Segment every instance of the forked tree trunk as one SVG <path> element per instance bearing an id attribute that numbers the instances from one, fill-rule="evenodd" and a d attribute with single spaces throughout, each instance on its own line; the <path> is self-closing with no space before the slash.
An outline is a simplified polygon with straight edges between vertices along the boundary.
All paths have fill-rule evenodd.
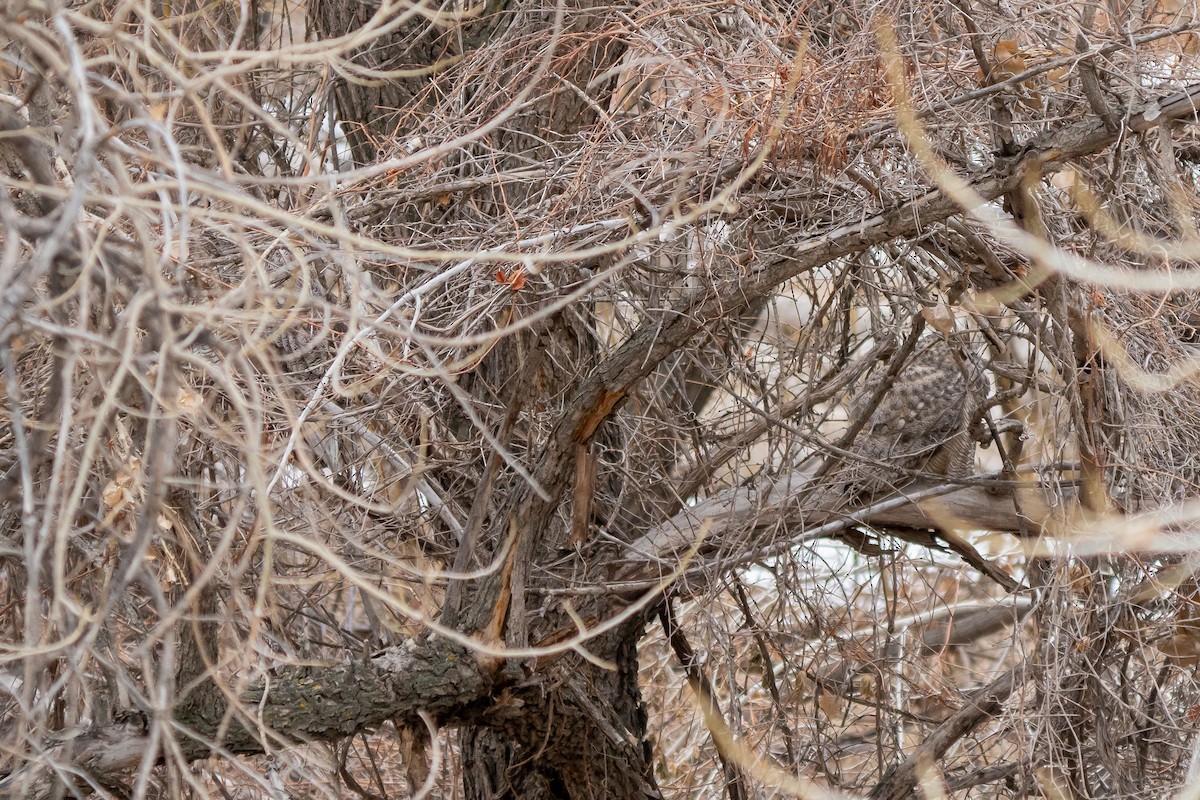
<path id="1" fill-rule="evenodd" d="M 550 3 L 490 2 L 478 18 L 436 26 L 419 16 L 386 36 L 368 36 L 369 44 L 353 53 L 354 64 L 374 70 L 405 70 L 410 74 L 378 82 L 339 81 L 332 92 L 356 162 L 369 163 L 411 136 L 410 129 L 422 114 L 444 114 L 448 108 L 465 108 L 464 129 L 502 111 L 535 74 L 544 74 L 528 105 L 488 137 L 489 153 L 520 167 L 552 157 L 555 141 L 569 139 L 596 122 L 595 106 L 580 94 L 603 106 L 607 89 L 591 81 L 614 65 L 624 49 L 610 32 L 616 19 L 609 6 L 571 0 L 559 11 Z M 478 724 L 462 727 L 460 736 L 466 797 L 476 800 L 500 798 L 641 798 L 657 796 L 637 679 L 637 643 L 644 623 L 640 619 L 588 643 L 588 651 L 617 668 L 603 669 L 574 654 L 509 666 L 510 685 Z M 555 365 L 593 363 L 597 349 L 595 322 L 564 314 L 497 344 L 483 363 L 458 382 L 483 406 L 500 402 L 552 409 L 578 375 L 555 375 Z M 517 570 L 530 575 L 529 565 L 554 558 L 570 533 L 560 516 L 532 510 L 519 483 L 500 477 L 493 493 L 462 493 L 464 507 L 487 497 L 487 520 L 509 520 L 533 539 L 519 552 Z M 380 5 L 354 0 L 312 0 L 308 20 L 316 38 L 332 39 L 384 22 L 376 13 Z M 505 588 L 494 581 L 467 585 L 442 618 L 470 634 L 484 628 Z M 552 611 L 530 619 L 509 620 L 503 633 L 506 644 L 518 646 L 554 640 L 571 621 Z M 519 205 L 521 187 L 506 186 L 504 194 L 484 190 L 459 207 L 464 214 L 503 214 L 507 204 Z M 497 553 L 509 524 L 483 524 L 469 567 L 487 563 L 487 552 Z M 474 85 L 467 71 L 449 65 L 467 63 L 475 51 L 488 48 L 496 55 Z M 564 453 L 555 493 L 564 504 L 576 453 Z M 536 454 L 537 430 L 523 428 L 531 414 L 507 434 Z M 605 618 L 613 609 L 600 605 L 587 611 L 594 618 Z M 603 427 L 596 438 L 620 438 Z"/>

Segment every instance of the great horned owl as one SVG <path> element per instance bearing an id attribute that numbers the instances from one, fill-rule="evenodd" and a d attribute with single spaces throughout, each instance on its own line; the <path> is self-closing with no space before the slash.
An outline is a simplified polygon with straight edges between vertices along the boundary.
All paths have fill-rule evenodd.
<path id="1" fill-rule="evenodd" d="M 946 341 L 939 337 L 920 342 L 917 351 L 889 388 L 849 450 L 849 454 L 828 479 L 833 491 L 824 497 L 827 510 L 831 503 L 840 508 L 865 501 L 911 481 L 910 470 L 957 477 L 971 472 L 974 450 L 970 431 L 979 402 L 989 388 L 983 374 L 970 359 L 956 358 Z M 863 416 L 882 383 L 875 377 L 857 391 L 850 405 L 851 421 Z"/>

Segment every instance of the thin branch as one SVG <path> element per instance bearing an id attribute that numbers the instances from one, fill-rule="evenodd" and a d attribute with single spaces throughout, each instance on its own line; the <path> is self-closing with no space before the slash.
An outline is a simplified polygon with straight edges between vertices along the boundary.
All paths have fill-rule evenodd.
<path id="1" fill-rule="evenodd" d="M 1026 670 L 1023 665 L 1011 669 L 996 678 L 986 687 L 974 693 L 963 708 L 953 714 L 927 737 L 905 760 L 888 771 L 868 795 L 869 800 L 903 800 L 914 790 L 923 771 L 937 763 L 952 746 L 984 722 L 997 714 L 1011 694 L 1022 686 L 1025 680 Z"/>

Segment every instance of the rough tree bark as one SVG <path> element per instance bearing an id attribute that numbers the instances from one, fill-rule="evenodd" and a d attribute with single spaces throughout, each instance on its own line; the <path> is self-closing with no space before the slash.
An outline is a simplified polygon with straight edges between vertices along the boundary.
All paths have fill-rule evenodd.
<path id="1" fill-rule="evenodd" d="M 836 522 L 790 502 L 805 478 L 786 474 L 731 488 L 683 511 L 668 486 L 630 486 L 601 456 L 616 451 L 654 464 L 651 474 L 672 475 L 687 429 L 681 424 L 648 442 L 633 437 L 634 419 L 675 423 L 704 404 L 704 372 L 741 349 L 746 323 L 783 281 L 875 245 L 911 236 L 964 211 L 953 197 L 935 190 L 851 223 L 804 229 L 733 269 L 664 293 L 619 345 L 606 352 L 595 309 L 568 307 L 501 340 L 453 381 L 467 409 L 499 409 L 481 421 L 448 402 L 451 433 L 484 428 L 499 446 L 481 449 L 465 474 L 435 476 L 458 487 L 468 519 L 450 548 L 455 574 L 498 564 L 484 579 L 450 581 L 441 616 L 419 637 L 333 663 L 281 667 L 239 691 L 236 703 L 207 679 L 216 658 L 218 596 L 201 592 L 193 610 L 195 624 L 182 632 L 177 676 L 181 701 L 166 724 L 180 726 L 185 761 L 216 753 L 261 754 L 280 744 L 339 740 L 389 721 L 401 726 L 458 725 L 467 798 L 643 798 L 658 797 L 637 675 L 638 640 L 660 601 L 655 583 L 704 532 L 708 538 L 694 569 L 750 562 L 764 546 L 784 547 L 859 520 L 921 531 L 936 526 L 940 513 L 912 501 L 942 489 L 918 483 Z M 476 158 L 496 157 L 514 172 L 553 158 L 556 146 L 604 122 L 610 70 L 622 54 L 620 8 L 578 0 L 552 8 L 522 0 L 494 0 L 470 15 L 404 16 L 399 3 L 311 0 L 309 21 L 319 39 L 364 36 L 332 90 L 355 160 L 368 165 L 414 114 L 455 114 L 464 99 L 478 135 L 450 153 L 468 181 Z M 1056 128 L 972 177 L 972 189 L 986 201 L 1020 196 L 1020 182 L 1168 121 L 1194 120 L 1200 88 L 1194 86 L 1128 116 L 1118 131 L 1104 113 Z M 0 782 L 0 794 L 35 798 L 57 796 L 56 778 L 78 792 L 119 784 L 152 739 L 142 719 L 113 725 L 99 719 L 93 731 L 48 749 Z M 924 757 L 936 759 L 1019 688 L 1024 674 L 1016 669 L 1002 676 L 941 727 L 912 758 L 885 775 L 874 797 L 901 797 L 911 789 Z M 944 495 L 944 513 L 993 530 L 1021 531 L 1042 521 L 1010 497 L 969 485 Z M 46 164 L 28 154 L 37 139 L 23 120 L 0 115 L 8 172 L 28 175 L 44 206 L 19 209 L 30 218 L 50 213 L 55 178 Z M 442 216 L 501 217 L 513 203 L 537 204 L 536 185 L 487 187 Z M 34 246 L 53 244 L 59 257 L 82 261 L 86 243 L 30 222 L 22 232 Z M 495 656 L 498 648 L 553 648 L 633 607 L 628 620 L 559 652 L 525 658 Z M 488 47 L 501 56 L 478 85 L 464 85 L 453 67 Z M 189 535 L 202 543 L 213 518 L 201 515 L 186 498 L 172 503 Z M 125 263 L 135 248 L 115 232 L 95 248 L 112 263 Z M 551 601 L 552 592 L 576 582 L 611 590 L 572 597 L 573 606 Z M 967 561 L 1011 589 L 968 544 L 946 540 Z M 505 447 L 522 451 L 531 477 L 515 476 L 499 453 Z M 517 300 L 534 312 L 557 299 L 532 286 Z M 679 206 L 711 197 L 713 176 L 704 176 Z M 417 214 L 384 223 L 439 230 Z M 759 517 L 786 530 L 770 543 L 760 534 Z M 177 320 L 155 306 L 156 321 L 174 335 Z M 14 498 L 19 474 L 15 464 L 0 493 Z M 145 503 L 142 527 L 155 526 L 157 505 Z M 611 508 L 588 506 L 599 483 Z M 621 548 L 594 535 L 598 517 Z M 198 575 L 210 554 L 202 544 L 191 567 Z M 629 219 L 635 239 L 646 218 Z M 52 300 L 67 288 L 50 280 Z M 145 555 L 130 545 L 124 561 Z M 653 401 L 638 392 L 652 382 Z M 157 340 L 138 353 L 150 359 Z M 727 180 L 743 165 L 715 175 Z M 116 576 L 123 587 L 133 572 Z"/>
<path id="2" fill-rule="evenodd" d="M 251 688 L 232 712 L 222 704 L 185 708 L 181 720 L 204 739 L 226 723 L 221 748 L 235 752 L 262 752 L 265 729 L 286 741 L 333 739 L 377 725 L 385 719 L 416 721 L 419 709 L 429 711 L 440 723 L 468 725 L 463 746 L 476 765 L 466 773 L 471 797 L 484 797 L 496 792 L 516 797 L 653 796 L 644 741 L 645 719 L 637 697 L 636 643 L 644 617 L 585 644 L 593 654 L 618 664 L 617 670 L 600 670 L 570 656 L 523 662 L 522 669 L 497 672 L 497 664 L 438 637 L 393 648 L 372 659 L 347 666 L 283 668 L 268 685 Z M 878 217 L 795 241 L 789 257 L 765 266 L 753 279 L 697 291 L 682 298 L 669 322 L 649 324 L 571 389 L 562 417 L 552 431 L 535 475 L 550 500 L 517 490 L 507 500 L 509 518 L 520 519 L 533 542 L 523 539 L 514 552 L 529 560 L 545 554 L 555 505 L 569 489 L 576 443 L 592 436 L 657 364 L 686 343 L 706 321 L 752 300 L 786 278 L 874 242 L 905 235 L 959 211 L 953 203 L 934 192 Z M 124 728 L 106 728 L 58 749 L 40 764 L 11 774 L 0 787 L 7 796 L 51 796 L 46 770 L 58 763 L 88 772 L 99 785 L 137 763 L 141 738 Z M 1023 154 L 1050 167 L 1068 158 L 1104 148 L 1114 137 L 1098 118 L 1071 125 Z M 491 580 L 466 602 L 462 631 L 479 635 L 494 618 L 508 587 Z M 974 507 L 992 529 L 1021 523 L 1006 499 L 982 491 L 955 508 L 954 514 L 969 517 Z M 974 189 L 986 198 L 1001 196 L 1019 181 L 1019 165 L 1010 164 L 975 181 Z M 1136 115 L 1131 125 L 1142 128 L 1164 120 L 1188 118 L 1193 112 L 1186 93 L 1157 104 L 1164 111 L 1152 121 Z M 546 644 L 575 632 L 573 628 L 533 626 L 523 644 Z M 920 524 L 921 515 L 884 507 L 878 520 L 886 524 Z M 587 612 L 611 615 L 614 597 Z M 648 555 L 652 560 L 676 549 L 668 546 Z M 207 748 L 198 743 L 188 757 L 201 757 Z M 259 709 L 263 726 L 243 713 Z"/>
<path id="3" fill-rule="evenodd" d="M 616 64 L 625 49 L 611 31 L 619 19 L 613 7 L 584 0 L 570 0 L 557 6 L 514 0 L 488 3 L 478 16 L 431 21 L 416 16 L 353 57 L 350 66 L 409 72 L 366 84 L 340 80 L 333 90 L 357 160 L 366 164 L 375 158 L 375 143 L 393 138 L 409 114 L 432 113 L 448 89 L 446 65 L 486 46 L 497 56 L 480 86 L 454 88 L 477 113 L 498 113 L 519 89 L 532 92 L 513 119 L 486 141 L 515 167 L 553 157 L 556 141 L 577 137 L 597 121 L 597 108 L 607 105 L 612 78 L 594 86 L 595 79 Z M 601 668 L 570 653 L 543 668 L 526 663 L 523 677 L 479 723 L 467 724 L 461 736 L 467 798 L 656 797 L 637 678 L 637 642 L 644 624 L 639 618 L 587 643 L 588 651 L 616 668 Z M 616 443 L 612 430 L 577 438 L 555 464 L 538 472 L 549 502 L 533 503 L 518 488 L 485 486 L 476 496 L 479 530 L 459 544 L 458 569 L 480 566 L 482 552 L 497 551 L 506 531 L 521 531 L 511 563 L 496 579 L 466 588 L 453 585 L 443 619 L 469 634 L 481 633 L 514 648 L 555 640 L 573 625 L 562 612 L 542 613 L 530 624 L 524 591 L 536 582 L 533 566 L 553 559 L 572 531 L 550 522 L 575 471 L 576 450 Z M 597 352 L 595 323 L 562 313 L 535 330 L 503 341 L 463 383 L 483 405 L 500 397 L 515 418 L 518 408 L 553 403 L 553 397 L 572 390 L 572 376 L 556 374 L 555 365 L 590 363 Z M 378 4 L 323 0 L 310 4 L 310 21 L 321 38 L 359 34 L 366 22 L 388 20 Z M 484 213 L 503 214 L 507 203 L 524 203 L 521 187 L 510 187 L 483 205 Z M 536 441 L 538 433 L 519 424 L 504 434 L 514 441 Z M 587 618 L 602 619 L 609 610 L 604 604 L 578 610 Z M 482 467 L 486 484 L 494 479 L 494 468 Z"/>

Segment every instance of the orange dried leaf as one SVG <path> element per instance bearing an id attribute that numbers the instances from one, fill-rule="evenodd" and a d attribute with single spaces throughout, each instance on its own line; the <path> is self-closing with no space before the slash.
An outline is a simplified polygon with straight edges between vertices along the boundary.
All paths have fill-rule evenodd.
<path id="1" fill-rule="evenodd" d="M 102 490 L 102 497 L 106 508 L 110 510 L 125 502 L 126 494 L 126 489 L 115 481 L 109 481 Z"/>
<path id="2" fill-rule="evenodd" d="M 826 691 L 821 694 L 818 704 L 821 710 L 828 718 L 833 719 L 839 717 L 842 712 L 842 703 L 841 698 L 829 691 Z"/>

